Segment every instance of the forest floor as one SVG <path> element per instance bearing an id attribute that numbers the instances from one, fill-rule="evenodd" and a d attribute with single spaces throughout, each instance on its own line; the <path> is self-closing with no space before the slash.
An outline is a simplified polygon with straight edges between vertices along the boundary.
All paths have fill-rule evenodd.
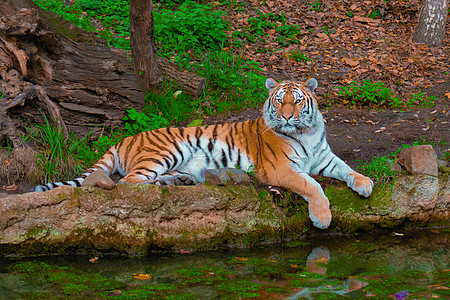
<path id="1" fill-rule="evenodd" d="M 280 80 L 290 80 L 303 81 L 310 77 L 318 78 L 319 86 L 316 91 L 319 104 L 327 125 L 328 140 L 334 152 L 355 168 L 358 160 L 366 161 L 375 156 L 385 156 L 397 150 L 404 144 L 411 144 L 416 141 L 433 145 L 440 159 L 449 151 L 450 130 L 450 27 L 448 23 L 442 49 L 412 42 L 412 37 L 418 18 L 421 3 L 417 1 L 336 1 L 270 1 L 248 0 L 245 12 L 234 9 L 228 11 L 227 15 L 232 25 L 231 31 L 242 31 L 246 28 L 262 28 L 260 32 L 250 29 L 249 33 L 258 37 L 254 43 L 246 40 L 244 44 L 245 57 L 258 62 L 265 75 Z M 357 104 L 352 107 L 338 92 L 337 86 L 347 86 L 355 80 L 360 84 L 365 80 L 382 83 L 403 101 L 421 93 L 423 98 L 435 96 L 434 106 L 427 107 L 416 101 L 415 105 L 401 108 L 376 107 L 375 103 L 369 103 L 364 107 Z M 262 20 L 271 20 L 271 15 L 286 15 L 286 24 L 298 25 L 302 34 L 296 37 L 300 41 L 281 47 L 276 37 L 276 30 Z M 206 124 L 255 118 L 262 114 L 257 110 L 246 110 L 241 113 L 214 117 L 204 121 Z M 310 60 L 292 58 L 292 52 L 305 54 Z M 259 20 L 260 26 L 255 25 L 255 19 Z"/>

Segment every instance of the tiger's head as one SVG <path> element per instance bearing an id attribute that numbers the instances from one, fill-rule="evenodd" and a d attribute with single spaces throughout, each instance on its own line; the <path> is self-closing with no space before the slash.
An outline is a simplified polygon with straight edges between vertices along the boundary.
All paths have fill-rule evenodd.
<path id="1" fill-rule="evenodd" d="M 317 80 L 313 78 L 309 79 L 304 83 L 299 83 L 288 81 L 277 82 L 271 78 L 267 78 L 265 85 L 269 92 L 269 97 L 264 105 L 263 114 L 267 125 L 274 130 L 281 133 L 289 134 L 310 129 L 316 125 L 317 102 L 314 95 L 314 91 L 318 85 Z"/>

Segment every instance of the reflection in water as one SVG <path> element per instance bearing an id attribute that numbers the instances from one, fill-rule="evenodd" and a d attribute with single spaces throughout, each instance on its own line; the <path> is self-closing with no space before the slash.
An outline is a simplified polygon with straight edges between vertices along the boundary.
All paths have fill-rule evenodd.
<path id="1" fill-rule="evenodd" d="M 23 297 L 24 293 L 44 292 L 57 294 L 56 298 L 67 297 L 61 290 L 54 291 L 55 285 L 36 278 L 22 278 L 16 271 L 17 264 L 25 262 L 39 263 L 43 262 L 52 266 L 69 267 L 85 274 L 98 274 L 103 278 L 117 280 L 124 284 L 121 297 L 137 288 L 148 286 L 163 287 L 168 284 L 174 287 L 173 291 L 160 291 L 157 295 L 161 298 L 176 292 L 202 299 L 220 299 L 225 296 L 235 299 L 249 297 L 256 299 L 285 299 L 316 298 L 315 293 L 332 293 L 354 299 L 364 298 L 370 294 L 381 298 L 392 297 L 425 298 L 437 295 L 444 299 L 446 284 L 439 276 L 448 276 L 445 270 L 450 269 L 450 233 L 442 231 L 438 234 L 427 231 L 423 234 L 406 233 L 402 236 L 382 235 L 350 236 L 345 237 L 328 236 L 280 245 L 266 246 L 260 249 L 219 251 L 182 255 L 174 253 L 168 253 L 139 258 L 129 258 L 114 256 L 102 256 L 93 264 L 88 261 L 95 256 L 62 256 L 14 259 L 0 259 L 0 299 L 34 298 Z M 389 290 L 383 290 L 375 285 L 388 282 L 407 282 L 407 278 L 412 278 L 414 287 L 392 284 Z M 133 274 L 150 274 L 150 280 L 140 280 L 133 278 Z M 415 292 L 412 288 L 420 288 L 423 292 Z M 95 293 L 96 298 L 103 298 Z"/>
<path id="2" fill-rule="evenodd" d="M 356 291 L 361 289 L 368 285 L 368 283 L 354 278 L 348 278 L 340 284 L 332 286 L 328 284 L 312 288 L 305 288 L 301 291 L 290 297 L 287 299 L 295 299 L 304 298 L 313 299 L 313 294 L 324 291 L 325 290 L 335 294 L 344 295 L 350 292 Z M 308 255 L 306 265 L 306 271 L 316 274 L 325 275 L 327 268 L 327 264 L 330 259 L 330 253 L 329 249 L 325 246 L 321 246 L 313 249 L 310 255 Z"/>

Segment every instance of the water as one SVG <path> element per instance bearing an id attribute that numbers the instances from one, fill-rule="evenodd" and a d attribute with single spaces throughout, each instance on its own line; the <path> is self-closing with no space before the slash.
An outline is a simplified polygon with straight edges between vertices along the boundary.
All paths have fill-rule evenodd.
<path id="1" fill-rule="evenodd" d="M 192 254 L 166 253 L 137 258 L 105 256 L 96 259 L 92 256 L 60 256 L 14 259 L 0 258 L 0 299 L 221 299 L 361 299 L 371 297 L 375 299 L 450 299 L 450 232 L 445 230 L 427 230 L 417 233 L 365 235 L 341 236 L 327 236 L 246 250 L 227 250 Z"/>

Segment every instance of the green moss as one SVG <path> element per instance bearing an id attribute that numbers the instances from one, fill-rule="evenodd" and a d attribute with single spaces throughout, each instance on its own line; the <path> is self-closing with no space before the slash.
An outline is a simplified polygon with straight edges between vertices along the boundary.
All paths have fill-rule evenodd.
<path id="1" fill-rule="evenodd" d="M 348 299 L 350 298 L 342 295 L 336 294 L 329 292 L 322 292 L 320 293 L 315 293 L 312 295 L 312 299 L 319 300 L 337 299 Z"/>
<path id="2" fill-rule="evenodd" d="M 261 295 L 257 291 L 265 287 L 263 284 L 253 282 L 252 280 L 246 279 L 236 279 L 232 280 L 228 280 L 221 282 L 216 285 L 216 288 L 221 291 L 227 292 L 227 293 L 236 295 L 240 297 L 258 297 Z"/>
<path id="3" fill-rule="evenodd" d="M 382 214 L 386 212 L 390 205 L 390 198 L 392 187 L 391 183 L 388 183 L 375 186 L 370 197 L 366 198 L 360 196 L 355 192 L 349 188 L 345 187 L 338 187 L 330 186 L 325 190 L 325 194 L 329 199 L 332 210 L 339 213 L 358 213 L 362 214 L 366 213 L 373 214 Z"/>
<path id="4" fill-rule="evenodd" d="M 48 232 L 48 228 L 47 228 L 43 226 L 38 226 L 27 230 L 27 231 L 24 235 L 26 239 L 30 239 L 29 238 L 33 239 L 37 239 L 37 238 L 46 236 Z"/>
<path id="5" fill-rule="evenodd" d="M 124 288 L 125 284 L 116 280 L 103 278 L 100 274 L 94 273 L 92 274 L 83 272 L 77 269 L 65 267 L 61 267 L 44 263 L 28 262 L 20 262 L 10 266 L 10 271 L 15 274 L 20 278 L 31 278 L 38 281 L 52 289 L 63 295 L 72 295 L 77 296 L 85 294 L 89 294 L 93 292 Z"/>

